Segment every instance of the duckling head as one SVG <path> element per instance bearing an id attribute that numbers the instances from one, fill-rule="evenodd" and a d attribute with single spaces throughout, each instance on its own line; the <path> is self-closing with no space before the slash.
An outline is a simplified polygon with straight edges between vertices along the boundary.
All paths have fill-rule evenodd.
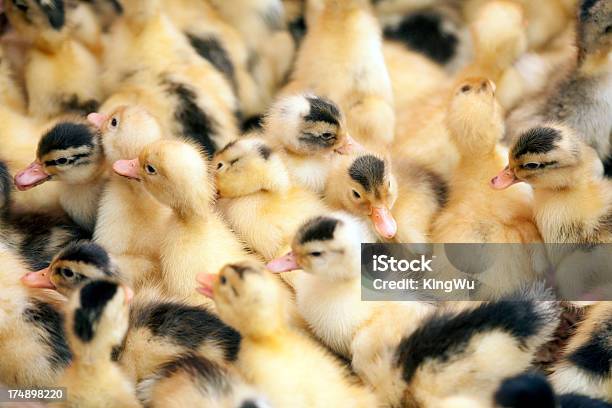
<path id="1" fill-rule="evenodd" d="M 104 170 L 104 153 L 102 145 L 100 132 L 89 124 L 76 120 L 61 122 L 55 125 L 42 136 L 37 149 L 36 160 L 25 169 L 17 173 L 14 180 L 16 187 L 22 191 L 27 190 L 50 180 L 57 180 L 72 184 L 83 184 L 92 180 Z"/>
<path id="2" fill-rule="evenodd" d="M 612 49 L 612 3 L 607 0 L 583 0 L 580 5 L 579 18 L 577 33 L 577 40 L 580 59 L 589 56 L 599 56 L 607 59 Z"/>
<path id="3" fill-rule="evenodd" d="M 246 261 L 229 265 L 223 267 L 218 275 L 212 274 L 198 274 L 198 281 L 201 286 L 197 289 L 201 294 L 214 299 L 220 318 L 243 334 L 259 333 L 263 335 L 269 334 L 278 327 L 277 324 L 285 319 L 285 312 L 281 306 L 284 300 L 278 282 L 271 273 L 266 270 L 262 265 L 252 261 Z"/>
<path id="4" fill-rule="evenodd" d="M 384 239 L 391 239 L 397 234 L 397 223 L 390 212 L 397 198 L 397 182 L 391 171 L 389 161 L 372 154 L 362 154 L 352 157 L 346 161 L 342 161 L 334 171 L 337 177 L 332 177 L 326 188 L 325 195 L 330 201 L 339 203 L 341 207 L 350 213 L 360 216 L 369 216 L 377 233 Z"/>
<path id="5" fill-rule="evenodd" d="M 109 280 L 94 280 L 84 284 L 70 296 L 66 324 L 66 330 L 69 335 L 71 349 L 77 359 L 92 359 L 98 357 L 111 359 L 111 350 L 122 343 L 128 327 L 129 304 L 133 296 L 133 292 L 130 288 Z"/>
<path id="6" fill-rule="evenodd" d="M 310 94 L 300 94 L 282 98 L 271 107 L 264 120 L 264 134 L 277 145 L 281 145 L 290 152 L 300 155 L 315 155 L 334 152 L 345 154 L 360 148 L 358 143 L 349 136 L 343 114 L 337 105 L 329 99 Z"/>
<path id="7" fill-rule="evenodd" d="M 66 13 L 67 5 L 64 0 L 5 0 L 3 3 L 6 15 L 10 22 L 22 38 L 35 42 L 40 46 L 51 50 L 65 39 L 67 34 L 66 25 Z"/>
<path id="8" fill-rule="evenodd" d="M 113 167 L 114 171 L 121 176 L 142 181 L 146 189 L 160 202 L 180 212 L 186 209 L 201 206 L 208 207 L 214 198 L 214 192 L 208 164 L 202 151 L 193 145 L 175 140 L 158 140 L 144 148 L 137 159 L 116 161 Z"/>
<path id="9" fill-rule="evenodd" d="M 279 191 L 286 190 L 290 184 L 288 172 L 281 158 L 269 146 L 264 139 L 252 137 L 238 140 L 230 143 L 214 156 L 213 165 L 217 190 L 220 197 L 229 198 L 243 196 L 262 191 Z"/>
<path id="10" fill-rule="evenodd" d="M 451 100 L 446 119 L 449 132 L 455 143 L 465 157 L 473 158 L 476 154 L 485 154 L 494 150 L 499 139 L 503 135 L 504 125 L 501 109 L 495 97 L 495 86 L 493 82 L 484 78 L 469 78 L 459 83 Z"/>
<path id="11" fill-rule="evenodd" d="M 331 216 L 320 216 L 307 221 L 297 232 L 292 243 L 292 251 L 283 257 L 273 260 L 266 265 L 271 272 L 277 273 L 300 269 L 329 280 L 350 279 L 359 277 L 361 262 L 361 253 L 362 231 L 359 225 L 353 219 L 335 214 Z"/>
<path id="12" fill-rule="evenodd" d="M 536 189 L 564 189 L 588 179 L 587 174 L 595 175 L 603 172 L 601 163 L 593 149 L 583 143 L 569 128 L 553 124 L 532 128 L 521 134 L 514 143 L 509 153 L 509 165 L 490 181 L 494 189 L 505 189 L 518 182 L 526 182 Z"/>
<path id="13" fill-rule="evenodd" d="M 95 279 L 116 279 L 119 274 L 112 263 L 106 250 L 97 244 L 90 241 L 81 241 L 69 245 L 57 254 L 48 267 L 36 272 L 30 272 L 23 276 L 21 280 L 27 287 L 36 288 L 54 289 L 65 296 L 69 296 L 81 285 Z"/>
<path id="14" fill-rule="evenodd" d="M 109 114 L 95 113 L 89 114 L 87 118 L 102 134 L 102 142 L 107 159 L 107 163 L 111 164 L 122 159 L 131 159 L 138 156 L 139 154 L 146 145 L 154 141 L 162 138 L 162 133 L 160 125 L 155 118 L 145 109 L 139 106 L 121 106 Z"/>

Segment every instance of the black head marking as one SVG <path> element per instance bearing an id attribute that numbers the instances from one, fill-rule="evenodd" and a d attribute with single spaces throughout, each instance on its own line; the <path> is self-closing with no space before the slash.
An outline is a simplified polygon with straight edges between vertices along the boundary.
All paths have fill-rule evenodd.
<path id="1" fill-rule="evenodd" d="M 601 0 L 583 0 L 580 6 L 580 21 L 584 21 L 588 18 L 590 14 L 590 10 Z"/>
<path id="2" fill-rule="evenodd" d="M 289 22 L 288 27 L 289 31 L 293 38 L 294 42 L 297 46 L 301 43 L 307 32 L 307 26 L 306 21 L 303 15 L 302 15 Z"/>
<path id="3" fill-rule="evenodd" d="M 236 272 L 240 278 L 240 279 L 244 279 L 245 272 L 246 273 L 255 272 L 255 271 L 252 267 L 239 264 L 232 264 L 231 266 L 232 270 Z"/>
<path id="4" fill-rule="evenodd" d="M 105 249 L 99 245 L 90 241 L 82 241 L 70 245 L 57 255 L 57 260 L 79 262 L 90 264 L 102 271 L 107 276 L 111 277 L 115 274 L 111 270 L 110 259 Z"/>
<path id="5" fill-rule="evenodd" d="M 70 112 L 85 115 L 89 113 L 98 111 L 100 105 L 97 100 L 91 99 L 84 101 L 80 101 L 77 95 L 75 94 L 69 97 L 65 98 L 61 103 L 61 107 L 64 112 Z"/>
<path id="6" fill-rule="evenodd" d="M 257 146 L 257 150 L 261 157 L 265 159 L 263 160 L 268 160 L 272 152 L 271 148 L 266 145 L 262 144 L 258 144 Z"/>
<path id="7" fill-rule="evenodd" d="M 54 368 L 61 369 L 65 367 L 70 363 L 72 356 L 65 337 L 63 316 L 49 305 L 38 301 L 34 301 L 31 307 L 25 310 L 23 315 L 25 320 L 40 328 L 44 334 L 41 338 L 41 341 L 48 346 L 51 352 L 47 357 Z"/>
<path id="8" fill-rule="evenodd" d="M 341 114 L 339 109 L 336 104 L 326 98 L 318 97 L 306 97 L 310 105 L 310 109 L 309 114 L 304 117 L 304 120 L 315 122 L 323 122 L 338 126 Z"/>
<path id="9" fill-rule="evenodd" d="M 96 136 L 94 130 L 85 124 L 79 123 L 64 122 L 56 125 L 42 137 L 38 145 L 37 157 L 40 158 L 52 151 L 57 150 L 64 150 L 70 148 L 75 148 L 85 146 L 93 147 Z"/>
<path id="10" fill-rule="evenodd" d="M 54 30 L 59 30 L 63 27 L 65 23 L 65 19 L 64 0 L 35 0 L 38 5 L 48 18 L 49 23 Z"/>
<path id="11" fill-rule="evenodd" d="M 568 355 L 568 360 L 584 371 L 599 378 L 608 377 L 611 372 L 612 350 L 609 343 L 610 336 L 612 333 L 612 323 L 604 322 L 590 334 L 589 339 Z"/>
<path id="12" fill-rule="evenodd" d="M 396 365 L 403 368 L 403 380 L 409 383 L 419 368 L 428 361 L 437 361 L 444 363 L 455 356 L 464 352 L 473 338 L 478 335 L 493 331 L 502 331 L 513 337 L 522 345 L 532 336 L 536 335 L 542 328 L 551 323 L 552 317 L 545 312 L 538 309 L 537 302 L 520 299 L 493 302 L 481 305 L 471 310 L 467 310 L 456 313 L 438 313 L 425 320 L 417 330 L 402 340 L 396 351 Z"/>
<path id="13" fill-rule="evenodd" d="M 137 309 L 133 309 L 134 314 L 130 320 L 134 322 L 134 327 L 146 327 L 156 336 L 167 339 L 173 343 L 191 350 L 195 350 L 205 343 L 211 343 L 223 350 L 226 361 L 235 361 L 240 347 L 241 337 L 239 333 L 232 328 L 224 324 L 219 318 L 203 308 L 171 302 L 153 303 Z"/>
<path id="14" fill-rule="evenodd" d="M 351 165 L 348 170 L 349 175 L 352 179 L 360 184 L 367 191 L 371 191 L 376 187 L 382 184 L 384 180 L 385 170 L 385 163 L 383 160 L 371 155 L 365 155 L 357 158 Z"/>
<path id="15" fill-rule="evenodd" d="M 433 60 L 441 64 L 447 63 L 455 56 L 459 41 L 456 35 L 445 31 L 444 26 L 444 22 L 441 16 L 433 12 L 422 12 L 408 15 L 397 25 L 384 28 L 384 38 L 400 42 L 408 48 L 421 53 Z"/>
<path id="16" fill-rule="evenodd" d="M 213 118 L 203 111 L 197 102 L 197 96 L 194 90 L 184 84 L 170 81 L 166 81 L 167 92 L 177 98 L 178 102 L 174 115 L 181 128 L 181 133 L 183 137 L 194 142 L 203 148 L 209 158 L 215 154 L 217 147 L 213 139 L 216 132 L 217 125 Z"/>
<path id="17" fill-rule="evenodd" d="M 90 342 L 93 338 L 95 329 L 94 327 L 100 319 L 107 304 L 115 295 L 118 289 L 118 284 L 109 281 L 100 280 L 90 282 L 83 287 L 80 292 L 80 308 L 75 310 L 73 331 L 83 342 Z"/>
<path id="18" fill-rule="evenodd" d="M 230 391 L 230 384 L 228 380 L 228 372 L 221 366 L 199 354 L 186 353 L 178 357 L 174 360 L 162 365 L 155 374 L 160 378 L 169 378 L 179 372 L 187 374 L 192 380 L 192 383 L 199 387 L 201 393 L 208 394 L 213 390 L 217 392 L 226 393 Z"/>
<path id="19" fill-rule="evenodd" d="M 7 165 L 2 161 L 0 161 L 0 218 L 4 218 L 1 216 L 7 212 L 11 196 L 13 181 L 9 170 Z"/>
<path id="20" fill-rule="evenodd" d="M 304 244 L 313 241 L 324 241 L 333 239 L 336 228 L 341 222 L 340 220 L 329 217 L 318 217 L 309 221 L 300 228 L 299 244 Z"/>
<path id="21" fill-rule="evenodd" d="M 535 127 L 520 135 L 512 150 L 512 154 L 515 159 L 520 157 L 528 153 L 540 154 L 549 152 L 556 147 L 555 143 L 561 139 L 561 135 L 558 130 L 548 127 Z"/>
<path id="22" fill-rule="evenodd" d="M 551 386 L 542 374 L 528 373 L 505 379 L 493 397 L 498 406 L 505 407 L 527 407 L 556 408 L 555 394 Z"/>

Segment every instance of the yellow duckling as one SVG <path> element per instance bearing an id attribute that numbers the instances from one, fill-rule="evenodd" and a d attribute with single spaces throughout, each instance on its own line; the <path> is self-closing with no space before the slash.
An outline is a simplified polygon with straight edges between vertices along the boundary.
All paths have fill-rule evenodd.
<path id="1" fill-rule="evenodd" d="M 214 189 L 208 163 L 203 157 L 201 151 L 189 144 L 170 140 L 162 140 L 146 146 L 137 159 L 116 161 L 113 167 L 116 173 L 137 182 L 162 205 L 171 209 L 172 215 L 167 219 L 163 230 L 150 232 L 160 233 L 160 256 L 163 282 L 168 292 L 176 296 L 187 297 L 200 303 L 204 300 L 195 293 L 196 284 L 195 277 L 200 272 L 214 273 L 227 263 L 249 258 L 242 244 L 215 211 L 213 207 Z"/>
<path id="2" fill-rule="evenodd" d="M 265 140 L 252 137 L 240 139 L 228 145 L 216 155 L 213 161 L 217 189 L 219 196 L 218 206 L 232 227 L 248 246 L 268 260 L 279 255 L 286 250 L 298 227 L 308 218 L 328 212 L 327 208 L 315 194 L 293 184 L 289 177 L 289 173 L 279 154 L 272 150 Z"/>
<path id="3" fill-rule="evenodd" d="M 246 262 L 226 266 L 215 276 L 200 276 L 203 287 L 199 288 L 200 292 L 214 299 L 221 318 L 239 331 L 243 337 L 236 365 L 246 379 L 267 395 L 273 406 L 314 407 L 344 406 L 349 407 L 376 407 L 376 398 L 366 389 L 351 382 L 346 371 L 319 345 L 303 334 L 288 327 L 285 305 L 288 299 L 283 297 L 277 280 L 262 267 L 256 264 Z"/>

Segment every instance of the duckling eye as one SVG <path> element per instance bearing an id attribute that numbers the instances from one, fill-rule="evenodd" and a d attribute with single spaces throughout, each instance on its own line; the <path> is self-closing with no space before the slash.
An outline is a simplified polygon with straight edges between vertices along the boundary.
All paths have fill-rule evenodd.
<path id="1" fill-rule="evenodd" d="M 524 164 L 523 164 L 522 168 L 529 170 L 533 170 L 537 169 L 541 166 L 540 163 L 532 162 Z"/>
<path id="2" fill-rule="evenodd" d="M 60 165 L 66 164 L 68 162 L 67 158 L 60 158 L 56 160 L 56 163 Z"/>
<path id="3" fill-rule="evenodd" d="M 63 277 L 68 279 L 72 279 L 74 276 L 75 275 L 73 271 L 67 268 L 60 268 L 59 272 Z"/>
<path id="4" fill-rule="evenodd" d="M 223 163 L 221 162 L 219 162 L 216 167 L 217 170 L 219 170 L 223 167 Z"/>
<path id="5" fill-rule="evenodd" d="M 361 196 L 356 190 L 352 190 L 352 195 L 353 193 L 354 198 L 359 199 L 361 198 Z"/>
<path id="6" fill-rule="evenodd" d="M 118 121 L 114 116 L 111 120 L 110 125 L 112 128 L 116 128 L 118 125 Z"/>
<path id="7" fill-rule="evenodd" d="M 18 9 L 23 12 L 26 12 L 28 9 L 28 5 L 22 0 L 14 0 L 14 2 L 13 2 Z"/>
<path id="8" fill-rule="evenodd" d="M 149 164 L 148 163 L 145 167 L 145 172 L 146 170 L 147 174 L 153 175 L 157 174 L 157 172 L 155 168 Z"/>
<path id="9" fill-rule="evenodd" d="M 322 254 L 323 253 L 319 251 L 316 251 L 312 252 L 308 255 L 315 257 L 320 257 Z"/>
<path id="10" fill-rule="evenodd" d="M 227 283 L 227 280 L 225 276 L 221 276 L 220 278 L 220 282 L 223 286 L 224 285 Z"/>
<path id="11" fill-rule="evenodd" d="M 334 138 L 335 136 L 334 134 L 329 132 L 326 132 L 322 134 L 321 133 L 320 137 L 325 140 L 330 140 Z"/>

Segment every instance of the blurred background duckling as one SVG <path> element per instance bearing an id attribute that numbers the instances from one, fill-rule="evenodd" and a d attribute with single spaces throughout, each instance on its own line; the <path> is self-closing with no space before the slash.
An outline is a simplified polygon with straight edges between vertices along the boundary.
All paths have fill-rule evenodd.
<path id="1" fill-rule="evenodd" d="M 159 367 L 156 372 L 139 383 L 137 391 L 139 399 L 148 407 L 158 407 L 179 408 L 189 406 L 200 406 L 226 408 L 242 407 L 257 408 L 270 408 L 266 398 L 244 382 L 236 372 L 203 357 L 199 355 L 187 353 Z"/>
<path id="2" fill-rule="evenodd" d="M 471 63 L 454 77 L 442 82 L 435 88 L 402 106 L 397 106 L 396 138 L 392 150 L 396 157 L 409 158 L 437 173 L 447 182 L 451 179 L 455 168 L 459 160 L 459 154 L 455 146 L 451 141 L 446 122 L 449 101 L 453 98 L 457 84 L 472 76 L 481 76 L 489 79 L 497 84 L 520 55 L 524 52 L 525 42 L 525 29 L 522 11 L 515 3 L 503 1 L 494 1 L 484 6 L 475 21 L 471 24 L 475 45 L 475 54 Z M 504 93 L 500 85 L 498 93 Z"/>
<path id="3" fill-rule="evenodd" d="M 382 153 L 393 141 L 395 120 L 391 85 L 381 48 L 381 30 L 368 2 L 364 0 L 353 0 L 343 1 L 327 0 L 322 2 L 322 9 L 309 25 L 308 31 L 301 45 L 291 76 L 291 81 L 282 91 L 283 95 L 299 92 L 311 92 L 334 101 L 345 114 L 349 133 L 359 142 L 369 148 Z M 312 64 L 313 59 L 326 62 L 319 64 Z M 344 72 L 342 77 L 337 77 L 336 72 Z"/>
<path id="4" fill-rule="evenodd" d="M 0 351 L 4 355 L 0 366 L 0 382 L 11 387 L 50 387 L 55 385 L 58 378 L 71 360 L 71 353 L 64 334 L 63 315 L 58 306 L 64 299 L 39 289 L 31 289 L 19 283 L 19 276 L 27 273 L 28 269 L 17 254 L 4 244 L 0 242 L 0 282 L 2 289 L 2 300 L 0 304 Z"/>
<path id="5" fill-rule="evenodd" d="M 100 68 L 96 57 L 83 45 L 71 36 L 72 27 L 67 23 L 66 13 L 71 6 L 62 0 L 40 2 L 32 0 L 5 1 L 5 12 L 12 26 L 20 35 L 32 42 L 32 46 L 28 49 L 24 72 L 25 86 L 28 103 L 28 113 L 33 116 L 48 119 L 65 112 L 87 113 L 96 110 L 103 96 L 100 80 Z"/>
<path id="6" fill-rule="evenodd" d="M 354 382 L 332 355 L 311 339 L 288 326 L 286 305 L 288 299 L 281 290 L 278 281 L 260 265 L 250 262 L 226 265 L 218 274 L 199 279 L 203 285 L 198 291 L 213 298 L 222 319 L 240 332 L 243 337 L 236 364 L 246 379 L 267 395 L 273 406 L 303 406 L 320 407 L 337 406 L 370 407 L 377 405 L 375 397 L 368 389 Z"/>
<path id="7" fill-rule="evenodd" d="M 197 303 L 205 300 L 195 292 L 196 284 L 195 278 L 197 274 L 204 271 L 214 273 L 227 263 L 246 259 L 250 256 L 244 251 L 243 245 L 231 231 L 213 207 L 214 193 L 213 181 L 208 162 L 202 156 L 202 152 L 194 146 L 181 142 L 170 140 L 161 140 L 145 147 L 137 159 L 116 161 L 113 167 L 116 173 L 125 177 L 141 182 L 144 189 L 163 205 L 172 210 L 172 216 L 167 219 L 164 230 L 160 231 L 161 237 L 160 259 L 163 282 L 168 293 L 181 297 L 187 297 Z"/>
<path id="8" fill-rule="evenodd" d="M 373 229 L 382 241 L 389 241 L 409 243 L 429 243 L 430 226 L 434 216 L 446 204 L 448 186 L 437 174 L 407 160 L 399 160 L 393 163 L 378 156 L 366 153 L 359 154 L 340 159 L 333 169 L 325 190 L 325 202 L 334 208 L 342 209 L 359 217 L 369 217 Z"/>
<path id="9" fill-rule="evenodd" d="M 74 117 L 64 119 L 56 123 L 45 132 L 39 141 L 36 153 L 36 159 L 26 168 L 15 174 L 15 185 L 22 192 L 38 186 L 48 181 L 58 181 L 60 185 L 59 190 L 59 202 L 64 211 L 77 223 L 87 231 L 93 232 L 97 216 L 98 204 L 102 191 L 107 180 L 107 174 L 104 164 L 104 156 L 100 132 L 96 127 L 83 118 Z"/>
<path id="10" fill-rule="evenodd" d="M 610 135 L 612 131 L 612 15 L 612 5 L 609 1 L 601 0 L 597 1 L 583 0 L 577 13 L 576 42 L 576 51 L 561 68 L 557 67 L 552 78 L 548 80 L 545 89 L 533 95 L 529 95 L 508 115 L 508 141 L 511 142 L 528 129 L 547 121 L 561 123 L 573 129 L 585 142 L 596 150 L 601 160 L 606 162 L 610 154 Z"/>
<path id="11" fill-rule="evenodd" d="M 602 165 L 595 151 L 584 143 L 579 136 L 569 128 L 555 124 L 547 124 L 527 130 L 516 139 L 509 153 L 509 165 L 490 181 L 494 189 L 505 189 L 518 182 L 526 182 L 534 188 L 534 215 L 539 230 L 545 243 L 604 243 L 612 241 L 612 230 L 609 222 L 612 209 L 612 185 L 609 180 L 602 178 Z"/>
<path id="12" fill-rule="evenodd" d="M 292 181 L 307 189 L 319 194 L 323 192 L 332 165 L 337 154 L 345 154 L 362 149 L 348 133 L 344 116 L 339 107 L 331 100 L 311 94 L 296 94 L 278 99 L 269 109 L 265 116 L 261 134 L 281 155 L 291 175 Z"/>
<path id="13" fill-rule="evenodd" d="M 154 262 L 159 262 L 161 242 L 171 211 L 148 194 L 142 184 L 113 174 L 109 180 L 100 200 L 94 236 L 94 241 L 101 245 L 113 255 L 135 255 L 147 258 Z M 139 106 L 122 106 L 107 115 L 95 113 L 88 115 L 88 120 L 96 126 L 101 133 L 107 168 L 111 167 L 116 161 L 123 159 L 131 159 L 137 156 L 146 145 L 162 137 L 162 132 L 158 123 L 145 109 Z"/>
<path id="14" fill-rule="evenodd" d="M 223 19 L 222 15 L 209 3 L 201 0 L 182 0 L 181 5 L 174 1 L 166 0 L 164 8 L 177 27 L 184 32 L 195 51 L 203 58 L 210 62 L 227 79 L 240 102 L 240 112 L 245 124 L 262 114 L 270 103 L 270 99 L 265 97 L 264 93 L 259 92 L 259 85 L 255 81 L 253 74 L 249 69 L 250 57 L 245 40 L 241 36 L 239 31 Z"/>
<path id="15" fill-rule="evenodd" d="M 604 400 L 612 404 L 612 394 L 610 360 L 611 349 L 610 345 L 612 314 L 612 305 L 605 301 L 596 304 L 589 309 L 585 318 L 578 326 L 575 334 L 570 340 L 565 349 L 563 358 L 556 364 L 550 377 L 555 390 L 560 393 L 576 393 Z"/>
<path id="16" fill-rule="evenodd" d="M 282 0 L 264 0 L 260 1 L 248 0 L 238 0 L 231 2 L 220 0 L 210 0 L 210 2 L 224 19 L 239 31 L 246 44 L 249 55 L 249 61 L 250 70 L 257 84 L 263 101 L 271 101 L 280 88 L 285 82 L 294 62 L 295 45 L 284 21 L 284 9 Z"/>
<path id="17" fill-rule="evenodd" d="M 228 145 L 216 155 L 213 161 L 215 180 L 219 198 L 217 206 L 234 231 L 242 238 L 247 245 L 266 260 L 270 260 L 286 250 L 299 226 L 308 218 L 330 211 L 315 194 L 294 184 L 290 178 L 289 173 L 279 154 L 272 150 L 265 140 L 258 138 L 243 138 Z"/>
<path id="18" fill-rule="evenodd" d="M 89 237 L 88 233 L 70 220 L 63 213 L 54 211 L 33 211 L 16 206 L 13 199 L 13 189 L 12 180 L 6 165 L 0 160 L 0 243 L 12 249 L 18 254 L 31 270 L 36 270 L 47 266 L 55 254 L 68 244 Z"/>
<path id="19" fill-rule="evenodd" d="M 112 349 L 122 343 L 128 327 L 129 305 L 134 293 L 129 288 L 107 280 L 94 280 L 84 285 L 72 295 L 67 306 L 66 330 L 73 355 L 73 360 L 58 382 L 59 386 L 66 387 L 67 400 L 57 405 L 68 407 L 96 407 L 105 406 L 142 407 L 136 397 L 133 383 L 125 376 L 117 363 L 111 360 Z"/>

